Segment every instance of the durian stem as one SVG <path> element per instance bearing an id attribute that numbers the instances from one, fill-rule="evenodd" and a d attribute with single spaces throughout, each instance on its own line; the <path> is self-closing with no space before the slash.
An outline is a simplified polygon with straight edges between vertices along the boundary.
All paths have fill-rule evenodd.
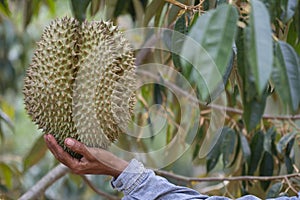
<path id="1" fill-rule="evenodd" d="M 43 194 L 46 189 L 59 179 L 65 175 L 70 171 L 67 167 L 61 164 L 58 165 L 50 171 L 41 179 L 29 190 L 20 197 L 19 200 L 37 199 L 39 197 Z"/>

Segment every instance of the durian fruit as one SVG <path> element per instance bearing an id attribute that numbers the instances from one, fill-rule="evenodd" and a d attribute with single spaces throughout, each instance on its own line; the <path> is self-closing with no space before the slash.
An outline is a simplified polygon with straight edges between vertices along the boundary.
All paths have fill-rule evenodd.
<path id="1" fill-rule="evenodd" d="M 135 101 L 135 91 L 136 78 L 134 60 L 134 55 L 129 43 L 120 32 L 117 27 L 110 22 L 99 21 L 85 22 L 81 23 L 72 18 L 64 17 L 53 21 L 44 31 L 41 38 L 41 41 L 37 43 L 37 48 L 33 56 L 31 64 L 27 70 L 24 80 L 24 86 L 23 91 L 25 98 L 25 108 L 32 119 L 44 133 L 48 133 L 53 135 L 61 146 L 74 157 L 80 158 L 81 156 L 71 151 L 64 146 L 64 141 L 66 137 L 71 137 L 80 141 L 90 147 L 97 147 L 106 149 L 110 143 L 116 140 L 120 134 L 125 133 L 129 121 L 133 112 Z"/>

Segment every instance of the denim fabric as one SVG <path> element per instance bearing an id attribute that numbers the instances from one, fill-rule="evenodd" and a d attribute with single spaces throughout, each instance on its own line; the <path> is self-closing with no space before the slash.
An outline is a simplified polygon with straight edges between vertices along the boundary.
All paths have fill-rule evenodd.
<path id="1" fill-rule="evenodd" d="M 155 200 L 153 199 L 162 200 L 194 200 L 198 199 L 215 200 L 230 200 L 226 197 L 213 196 L 209 197 L 210 196 L 200 194 L 196 191 L 187 187 L 177 186 L 169 182 L 164 178 L 156 175 L 153 171 L 145 168 L 142 163 L 134 159 L 132 159 L 127 168 L 121 173 L 117 179 L 113 179 L 111 183 L 113 188 L 124 193 L 123 200 Z M 258 200 L 259 198 L 251 195 L 247 195 L 237 199 L 240 200 Z M 284 197 L 276 198 L 276 200 L 295 200 L 300 199 L 300 191 L 297 197 Z"/>

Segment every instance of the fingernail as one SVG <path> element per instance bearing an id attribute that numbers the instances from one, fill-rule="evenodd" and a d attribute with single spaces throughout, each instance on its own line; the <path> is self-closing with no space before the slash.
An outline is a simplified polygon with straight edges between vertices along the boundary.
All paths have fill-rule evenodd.
<path id="1" fill-rule="evenodd" d="M 71 139 L 68 139 L 67 137 L 66 141 L 65 141 L 68 146 L 72 146 L 76 143 Z"/>

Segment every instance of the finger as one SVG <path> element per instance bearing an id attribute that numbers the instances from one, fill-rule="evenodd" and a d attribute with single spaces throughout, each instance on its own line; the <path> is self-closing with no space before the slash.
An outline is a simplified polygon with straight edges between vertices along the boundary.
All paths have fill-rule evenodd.
<path id="1" fill-rule="evenodd" d="M 49 149 L 55 157 L 58 160 L 67 166 L 71 168 L 74 164 L 75 163 L 79 162 L 78 161 L 73 159 L 67 152 L 65 152 L 61 146 L 59 146 L 57 142 L 53 136 L 49 134 L 46 134 L 44 137 L 47 145 Z"/>
<path id="2" fill-rule="evenodd" d="M 73 151 L 80 154 L 87 159 L 90 160 L 94 158 L 90 152 L 89 151 L 87 147 L 82 143 L 74 139 L 70 138 L 66 138 L 65 141 L 65 145 Z"/>

